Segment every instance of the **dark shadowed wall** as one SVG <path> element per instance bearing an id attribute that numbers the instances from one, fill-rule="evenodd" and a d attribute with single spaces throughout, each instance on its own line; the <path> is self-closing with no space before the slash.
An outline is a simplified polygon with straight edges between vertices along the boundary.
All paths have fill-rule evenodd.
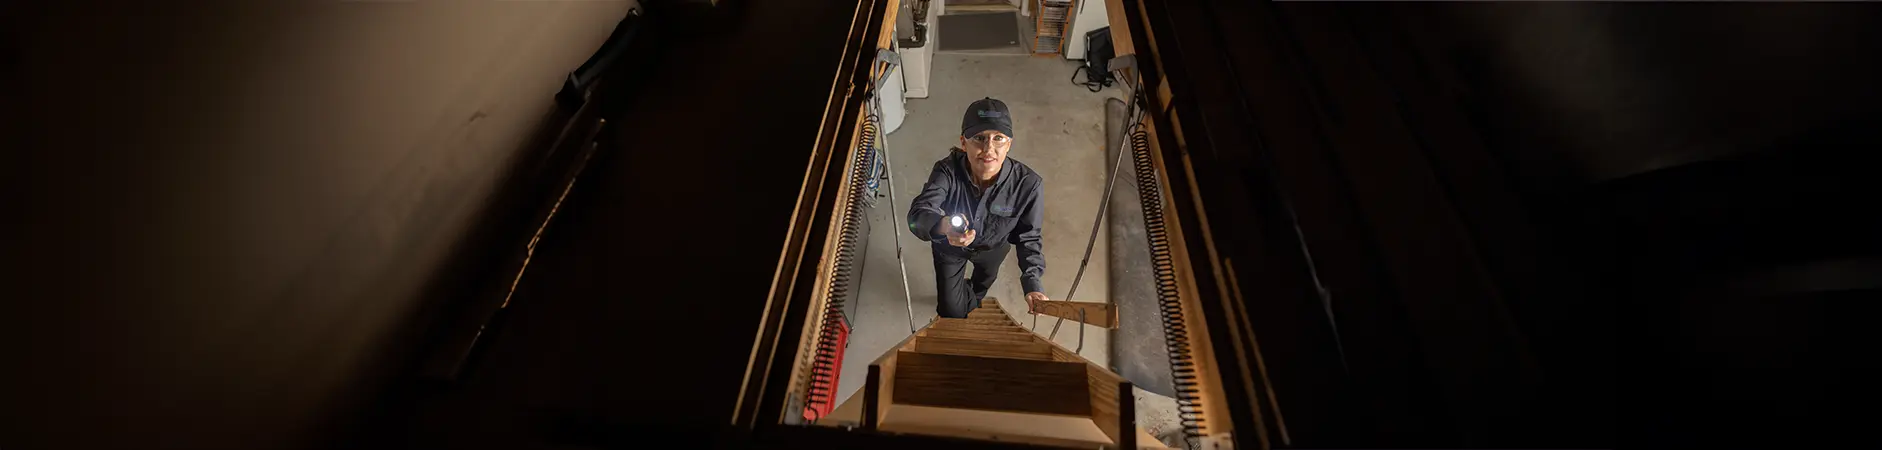
<path id="1" fill-rule="evenodd" d="M 390 372 L 379 361 L 410 346 L 398 341 L 433 277 L 479 217 L 505 170 L 548 114 L 563 77 L 594 51 L 633 4 L 632 0 L 550 1 L 319 1 L 184 3 L 174 2 L 15 2 L 1 8 L 6 116 L 5 189 L 9 367 L 4 396 L 10 430 L 8 448 L 106 448 L 111 447 L 286 448 L 317 440 L 337 413 L 370 396 Z"/>

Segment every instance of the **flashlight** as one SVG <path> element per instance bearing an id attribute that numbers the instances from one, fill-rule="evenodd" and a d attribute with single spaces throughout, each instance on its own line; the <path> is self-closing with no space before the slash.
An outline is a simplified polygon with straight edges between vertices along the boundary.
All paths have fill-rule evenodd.
<path id="1" fill-rule="evenodd" d="M 949 223 L 953 229 L 959 229 L 964 226 L 966 221 L 963 215 L 957 214 L 948 216 Z"/>

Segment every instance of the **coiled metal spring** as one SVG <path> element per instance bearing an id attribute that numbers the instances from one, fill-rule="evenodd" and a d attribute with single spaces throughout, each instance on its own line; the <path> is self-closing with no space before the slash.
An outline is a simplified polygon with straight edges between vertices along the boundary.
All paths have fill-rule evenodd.
<path id="1" fill-rule="evenodd" d="M 1201 389 L 1198 379 L 1200 369 L 1192 356 L 1184 310 L 1180 301 L 1175 263 L 1164 215 L 1160 184 L 1152 158 L 1147 132 L 1137 127 L 1129 136 L 1139 196 L 1156 284 L 1156 288 L 1178 410 L 1178 419 L 1191 446 L 1195 446 L 1195 439 L 1207 433 L 1207 425 L 1203 416 Z"/>
<path id="2" fill-rule="evenodd" d="M 870 151 L 874 146 L 877 135 L 877 118 L 872 115 L 866 118 L 862 125 L 855 156 L 848 178 L 849 195 L 845 203 L 840 206 L 841 219 L 836 252 L 831 264 L 831 280 L 825 293 L 826 304 L 822 313 L 822 324 L 817 333 L 815 349 L 810 355 L 811 359 L 808 376 L 806 394 L 806 419 L 813 422 L 818 419 L 819 407 L 828 406 L 835 402 L 836 379 L 841 368 L 836 366 L 843 349 L 839 347 L 838 338 L 843 324 L 848 322 L 842 310 L 851 293 L 853 285 L 858 284 L 852 271 L 856 259 L 855 250 L 860 239 L 860 223 L 863 219 L 863 208 L 859 207 L 866 194 L 867 186 L 863 181 L 870 177 L 874 152 Z"/>

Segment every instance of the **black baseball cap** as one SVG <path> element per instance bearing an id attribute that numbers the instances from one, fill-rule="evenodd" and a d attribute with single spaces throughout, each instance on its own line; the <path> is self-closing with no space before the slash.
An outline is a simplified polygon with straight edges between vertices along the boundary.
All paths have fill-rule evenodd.
<path id="1" fill-rule="evenodd" d="M 962 128 L 962 137 L 971 137 L 987 130 L 996 130 L 1010 137 L 1015 136 L 1009 111 L 1006 104 L 999 100 L 988 97 L 972 103 L 967 109 L 963 117 Z"/>

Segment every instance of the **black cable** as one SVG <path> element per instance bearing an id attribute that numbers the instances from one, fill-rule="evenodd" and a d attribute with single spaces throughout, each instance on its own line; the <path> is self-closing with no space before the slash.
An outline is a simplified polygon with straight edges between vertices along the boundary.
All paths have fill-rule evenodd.
<path id="1" fill-rule="evenodd" d="M 1091 71 L 1086 65 L 1081 64 L 1075 68 L 1074 72 L 1069 79 L 1073 84 L 1085 87 L 1092 92 L 1099 92 L 1105 87 L 1111 86 L 1114 81 L 1108 75 L 1104 78 L 1100 79 L 1094 79 L 1089 75 Z M 1083 82 L 1076 81 L 1080 73 L 1087 74 L 1087 81 Z"/>

